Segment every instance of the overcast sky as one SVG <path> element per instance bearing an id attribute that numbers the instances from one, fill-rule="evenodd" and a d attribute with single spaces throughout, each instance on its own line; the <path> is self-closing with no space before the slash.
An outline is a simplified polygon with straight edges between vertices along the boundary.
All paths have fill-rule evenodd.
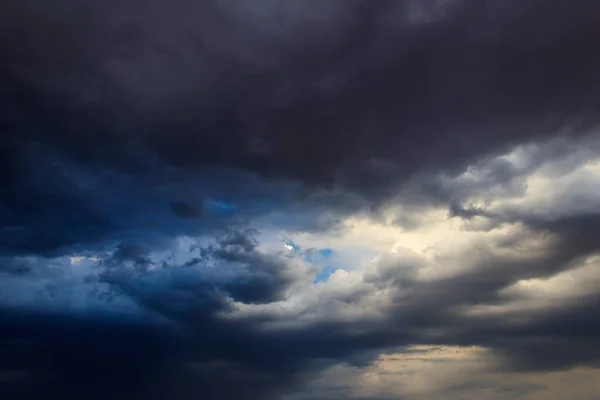
<path id="1" fill-rule="evenodd" d="M 0 399 L 54 399 L 431 400 L 600 400 L 600 108 L 600 5 L 594 0 L 258 0 L 254 1 L 128 0 L 3 0 L 0 9 Z"/>

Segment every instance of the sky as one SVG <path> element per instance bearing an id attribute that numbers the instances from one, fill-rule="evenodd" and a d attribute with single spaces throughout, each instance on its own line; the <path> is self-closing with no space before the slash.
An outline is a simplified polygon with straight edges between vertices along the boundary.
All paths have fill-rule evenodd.
<path id="1" fill-rule="evenodd" d="M 600 400 L 600 113 L 600 30 L 597 23 L 600 5 L 591 0 L 333 0 L 243 1 L 137 0 L 75 1 L 7 0 L 0 2 L 0 399 L 54 399 L 376 400 Z"/>

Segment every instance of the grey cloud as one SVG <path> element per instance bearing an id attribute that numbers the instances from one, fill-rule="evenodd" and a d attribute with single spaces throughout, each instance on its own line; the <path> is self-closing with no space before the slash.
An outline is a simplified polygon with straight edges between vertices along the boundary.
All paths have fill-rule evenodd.
<path id="1" fill-rule="evenodd" d="M 511 370 L 554 370 L 583 365 L 598 366 L 599 358 L 593 340 L 599 327 L 598 320 L 592 310 L 597 302 L 596 295 L 586 297 L 578 302 L 571 302 L 559 309 L 547 308 L 536 311 L 520 311 L 517 318 L 485 313 L 478 316 L 462 316 L 459 311 L 465 307 L 488 306 L 501 306 L 511 299 L 500 295 L 501 290 L 521 280 L 537 278 L 544 279 L 574 268 L 583 257 L 597 253 L 599 245 L 595 231 L 596 218 L 588 216 L 572 221 L 557 221 L 551 230 L 548 225 L 538 228 L 559 238 L 542 251 L 543 255 L 532 257 L 525 251 L 512 256 L 503 255 L 497 251 L 506 245 L 499 241 L 479 245 L 456 254 L 457 260 L 472 264 L 463 272 L 454 273 L 451 277 L 422 282 L 411 277 L 410 269 L 403 265 L 379 267 L 376 274 L 369 276 L 369 280 L 385 287 L 393 288 L 394 306 L 388 326 L 393 331 L 410 331 L 408 343 L 478 345 L 497 350 L 499 357 L 506 357 L 505 367 Z M 529 231 L 507 246 L 512 247 L 525 237 L 533 235 L 536 231 Z M 448 265 L 451 259 L 437 260 L 443 265 Z"/>
<path id="2" fill-rule="evenodd" d="M 150 256 L 150 249 L 134 244 L 126 244 L 122 243 L 118 245 L 116 250 L 108 260 L 102 260 L 102 265 L 106 267 L 116 266 L 117 267 L 128 262 L 132 263 L 137 268 L 144 270 L 154 264 Z"/>
<path id="3" fill-rule="evenodd" d="M 0 49 L 2 55 L 2 146 L 3 178 L 7 183 L 2 194 L 2 234 L 5 251 L 53 251 L 109 238 L 116 231 L 147 231 L 158 225 L 169 234 L 191 231 L 189 224 L 148 217 L 168 208 L 182 216 L 181 198 L 188 204 L 200 201 L 207 193 L 189 193 L 210 175 L 215 176 L 211 185 L 236 199 L 263 190 L 254 185 L 262 179 L 280 177 L 304 183 L 304 191 L 280 190 L 277 205 L 284 208 L 319 194 L 321 188 L 335 188 L 344 195 L 311 200 L 309 206 L 344 214 L 386 202 L 410 177 L 432 181 L 429 174 L 441 171 L 451 175 L 480 160 L 519 145 L 565 132 L 574 137 L 584 135 L 595 122 L 597 54 L 586 45 L 596 40 L 595 22 L 589 18 L 596 6 L 585 0 L 575 3 L 558 0 L 537 4 L 456 1 L 446 8 L 434 1 L 425 6 L 437 17 L 426 23 L 411 23 L 415 2 L 331 2 L 326 6 L 297 1 L 284 6 L 269 2 L 243 7 L 226 3 L 152 2 L 139 5 L 132 1 L 82 6 L 65 1 L 52 7 L 30 0 L 25 3 L 4 5 Z M 519 190 L 518 172 L 504 164 L 492 166 L 486 179 L 505 180 Z M 442 189 L 435 181 L 427 196 L 455 197 L 475 187 Z M 189 189 L 166 198 L 162 185 L 175 179 Z M 223 168 L 241 169 L 249 173 L 233 183 Z M 165 205 L 150 202 L 159 192 Z M 45 205 L 33 200 L 52 197 L 56 199 Z M 54 227 L 53 219 L 73 222 Z M 198 214 L 185 206 L 185 215 Z"/>
<path id="4" fill-rule="evenodd" d="M 234 311 L 230 296 L 239 301 L 256 302 L 270 302 L 278 299 L 281 291 L 295 278 L 286 275 L 285 260 L 258 254 L 250 232 L 231 232 L 215 244 L 193 249 L 200 254 L 200 265 L 190 266 L 164 265 L 153 270 L 147 268 L 156 262 L 146 249 L 131 245 L 120 245 L 110 257 L 99 265 L 99 280 L 88 280 L 87 285 L 108 284 L 112 294 L 105 312 L 99 309 L 82 312 L 53 310 L 44 312 L 23 308 L 17 310 L 4 307 L 0 310 L 0 341 L 3 351 L 0 371 L 25 371 L 26 379 L 0 383 L 0 393 L 9 398 L 35 398 L 45 393 L 61 396 L 95 398 L 195 398 L 200 394 L 207 397 L 265 399 L 294 383 L 294 374 L 304 358 L 298 353 L 280 358 L 276 354 L 283 345 L 277 338 L 262 334 L 251 321 L 228 321 L 217 314 Z M 123 314 L 110 306 L 110 302 L 123 297 L 133 302 L 138 308 Z M 210 273 L 210 261 L 219 269 L 229 268 L 231 273 Z"/>
<path id="5" fill-rule="evenodd" d="M 278 256 L 261 253 L 256 247 L 258 243 L 254 237 L 256 233 L 252 230 L 238 231 L 232 230 L 217 238 L 215 243 L 193 245 L 188 256 L 188 260 L 179 265 L 168 259 L 157 259 L 151 255 L 150 250 L 133 244 L 120 244 L 110 257 L 100 261 L 99 265 L 104 271 L 101 275 L 102 280 L 119 290 L 129 292 L 130 283 L 140 278 L 140 284 L 145 286 L 145 279 L 181 280 L 185 287 L 198 287 L 199 293 L 212 292 L 218 298 L 227 295 L 234 300 L 246 303 L 268 303 L 282 299 L 286 289 L 296 281 L 304 278 L 301 273 L 293 271 L 288 259 Z M 151 287 L 161 284 L 152 280 L 146 284 Z M 153 271 L 149 271 L 150 266 L 161 266 Z M 174 292 L 180 289 L 171 288 Z"/>
<path id="6" fill-rule="evenodd" d="M 112 332 L 114 324 L 108 316 L 99 315 L 97 321 L 74 315 L 61 317 L 6 314 L 4 337 L 11 340 L 30 338 L 52 354 L 70 354 L 72 342 L 61 338 L 72 333 L 80 335 L 77 356 L 58 365 L 51 364 L 53 373 L 45 383 L 31 384 L 31 390 L 53 390 L 57 393 L 82 393 L 93 385 L 95 374 L 103 374 L 106 367 L 113 371 L 102 381 L 105 389 L 97 391 L 99 396 L 123 386 L 133 398 L 152 391 L 159 395 L 173 386 L 190 387 L 189 393 L 175 393 L 180 398 L 188 398 L 198 391 L 233 398 L 239 395 L 237 389 L 228 387 L 239 373 L 246 377 L 248 397 L 265 398 L 271 389 L 274 399 L 300 384 L 306 370 L 317 373 L 333 363 L 348 362 L 364 367 L 381 352 L 392 352 L 399 347 L 414 344 L 480 345 L 491 349 L 506 362 L 505 368 L 512 371 L 566 368 L 575 365 L 596 365 L 598 360 L 593 341 L 598 329 L 591 302 L 570 305 L 560 313 L 525 313 L 522 322 L 516 324 L 492 315 L 469 317 L 456 314 L 456 307 L 503 303 L 498 291 L 521 279 L 548 276 L 569 268 L 572 260 L 593 251 L 595 247 L 568 247 L 570 236 L 564 233 L 563 245 L 550 249 L 544 256 L 530 260 L 503 256 L 495 251 L 504 244 L 500 241 L 489 241 L 480 258 L 466 252 L 455 255 L 468 258 L 472 264 L 467 270 L 452 277 L 422 283 L 412 271 L 425 261 L 404 255 L 383 260 L 367 281 L 391 292 L 393 302 L 384 319 L 371 319 L 364 316 L 352 321 L 336 319 L 335 312 L 327 318 L 289 328 L 265 330 L 263 324 L 280 321 L 279 317 L 266 315 L 231 319 L 222 317 L 234 311 L 224 295 L 229 291 L 232 296 L 251 303 L 254 299 L 245 292 L 253 289 L 253 284 L 243 279 L 234 280 L 235 288 L 195 273 L 188 268 L 167 267 L 154 274 L 138 270 L 113 270 L 104 274 L 104 280 L 134 302 L 155 321 L 167 320 L 169 324 L 137 328 L 133 326 L 101 338 L 92 335 L 94 331 Z M 250 233 L 232 233 L 214 245 L 198 248 L 201 260 L 249 263 L 248 270 L 257 277 L 277 275 L 267 260 L 259 261 Z M 347 298 L 334 296 L 321 299 L 318 306 L 327 311 L 328 302 L 346 301 L 350 306 L 358 307 L 376 293 L 374 287 Z M 38 355 L 25 357 L 32 345 L 26 343 L 14 350 L 26 365 L 46 371 L 49 367 Z M 153 368 L 137 371 L 142 376 L 129 376 L 124 369 L 114 367 L 117 354 L 137 369 L 140 362 Z M 158 340 L 149 352 L 143 342 L 125 353 L 118 351 L 128 346 L 128 337 L 138 333 L 145 341 Z M 81 386 L 68 386 L 67 375 L 81 379 Z M 117 353 L 96 354 L 98 346 Z M 154 340 L 154 329 L 167 329 Z M 52 324 L 54 331 L 40 330 L 45 324 Z M 261 301 L 273 302 L 275 298 L 261 297 Z M 156 354 L 156 349 L 163 349 L 164 353 Z M 19 365 L 7 364 L 14 369 Z"/>
<path id="7" fill-rule="evenodd" d="M 134 316 L 116 311 L 54 312 L 4 307 L 0 312 L 0 372 L 26 371 L 25 380 L 0 383 L 2 398 L 36 398 L 49 393 L 67 398 L 228 398 L 270 399 L 303 384 L 303 374 L 318 373 L 331 364 L 345 362 L 364 367 L 380 353 L 411 344 L 483 345 L 506 357 L 506 368 L 512 371 L 598 364 L 596 302 L 593 296 L 558 313 L 524 312 L 519 324 L 493 315 L 467 317 L 457 312 L 460 307 L 504 304 L 500 291 L 521 279 L 549 277 L 572 267 L 576 261 L 598 250 L 597 214 L 582 211 L 541 217 L 520 209 L 469 208 L 470 197 L 500 187 L 495 198 L 521 196 L 524 176 L 545 167 L 549 158 L 564 157 L 562 142 L 578 150 L 591 143 L 598 121 L 600 56 L 593 45 L 600 39 L 596 18 L 600 8 L 593 0 L 495 1 L 414 2 L 410 1 L 255 2 L 251 4 L 115 1 L 93 4 L 61 0 L 50 5 L 34 0 L 0 4 L 0 250 L 3 273 L 18 274 L 21 257 L 39 257 L 26 274 L 45 273 L 43 258 L 119 246 L 89 285 L 104 285 L 136 305 Z M 416 270 L 427 261 L 405 255 L 382 261 L 357 289 L 313 298 L 310 309 L 238 316 L 232 299 L 250 306 L 276 306 L 291 286 L 308 278 L 280 257 L 261 254 L 251 233 L 235 231 L 256 216 L 291 214 L 287 222 L 310 231 L 335 225 L 340 216 L 385 206 L 399 198 L 418 210 L 421 205 L 447 206 L 456 218 L 484 217 L 491 228 L 520 222 L 529 229 L 504 241 L 489 241 L 439 261 L 468 267 L 449 277 L 421 282 Z M 155 252 L 169 250 L 180 236 L 214 235 L 225 227 L 230 233 L 212 244 L 194 247 L 185 263 L 153 258 Z M 537 234 L 557 238 L 539 257 L 501 252 Z M 537 147 L 523 167 L 495 158 L 517 145 Z M 368 308 L 377 296 L 389 301 L 373 316 L 361 314 L 354 321 L 339 317 L 343 310 Z M 480 168 L 480 181 L 451 180 L 470 166 Z M 592 156 L 591 150 L 565 160 L 559 173 Z M 220 212 L 210 199 L 236 204 L 233 215 Z M 273 330 L 268 327 L 297 318 L 299 323 Z M 405 218 L 406 224 L 418 224 L 418 218 Z M 556 139 L 557 146 L 540 145 Z"/>
<path id="8" fill-rule="evenodd" d="M 44 134 L 29 132 L 40 141 L 52 140 L 52 147 L 82 162 L 114 165 L 136 171 L 149 169 L 156 157 L 174 166 L 188 168 L 219 164 L 316 183 L 336 183 L 370 197 L 386 195 L 390 185 L 419 171 L 433 169 L 458 170 L 478 157 L 554 133 L 563 125 L 594 124 L 596 53 L 586 46 L 594 40 L 593 3 L 557 1 L 542 4 L 457 2 L 443 17 L 430 24 L 408 26 L 400 22 L 406 11 L 393 2 L 335 2 L 329 19 L 318 19 L 314 4 L 279 9 L 265 4 L 243 9 L 214 4 L 194 5 L 184 2 L 165 7 L 158 1 L 136 9 L 132 3 L 107 4 L 101 8 L 59 7 L 41 22 L 56 29 L 55 38 L 26 28 L 23 46 L 3 42 L 7 70 L 27 83 L 18 93 L 28 95 L 22 102 Z M 10 7 L 4 29 L 24 30 L 35 17 L 24 8 Z M 52 85 L 67 86 L 80 87 L 96 82 L 95 101 L 84 101 L 79 91 L 58 98 L 52 91 Z M 45 122 L 39 116 L 50 113 L 75 118 L 79 126 Z M 291 12 L 299 12 L 295 22 L 269 33 L 269 25 L 293 18 Z M 128 50 L 117 60 L 107 52 L 119 43 Z M 302 28 L 315 24 L 313 31 L 326 30 L 318 38 Z M 128 27 L 130 43 L 114 35 Z M 11 131 L 26 132 L 11 116 Z M 50 75 L 51 67 L 65 61 L 65 68 Z M 111 73 L 110 64 L 115 62 L 123 73 Z M 145 84 L 128 89 L 138 78 Z M 199 41 L 209 42 L 198 50 L 193 50 Z M 74 25 L 62 24 L 65 18 L 78 22 Z M 203 64 L 210 64 L 209 73 L 203 72 Z M 140 108 L 148 100 L 155 104 Z"/>

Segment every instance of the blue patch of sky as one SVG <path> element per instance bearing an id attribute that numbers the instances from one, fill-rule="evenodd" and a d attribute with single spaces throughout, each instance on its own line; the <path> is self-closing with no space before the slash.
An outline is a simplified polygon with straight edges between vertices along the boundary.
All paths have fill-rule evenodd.
<path id="1" fill-rule="evenodd" d="M 333 253 L 332 249 L 326 248 L 318 250 L 318 253 L 324 257 L 326 257 L 326 258 L 332 255 Z"/>
<path id="2" fill-rule="evenodd" d="M 321 271 L 321 272 L 316 275 L 313 283 L 326 282 L 333 273 L 339 268 L 332 265 L 326 265 Z M 334 253 L 332 249 L 328 248 L 318 249 L 317 253 L 320 257 L 321 261 L 329 260 Z"/>
<path id="3" fill-rule="evenodd" d="M 320 264 L 329 259 L 335 254 L 331 248 L 313 249 L 304 249 L 299 245 L 290 239 L 286 238 L 282 241 L 287 248 L 305 261 L 312 264 Z M 326 282 L 329 278 L 338 268 L 331 265 L 325 265 L 319 273 L 317 273 L 313 282 L 315 284 L 321 282 Z"/>
<path id="4" fill-rule="evenodd" d="M 297 251 L 301 251 L 302 249 L 302 248 L 291 240 L 287 240 L 283 242 L 288 246 L 290 246 L 287 248 L 291 248 L 293 250 Z"/>
<path id="5" fill-rule="evenodd" d="M 330 266 L 326 266 L 317 274 L 316 275 L 314 281 L 313 279 L 313 284 L 316 284 L 322 282 L 327 282 L 329 278 L 338 268 L 337 268 Z"/>

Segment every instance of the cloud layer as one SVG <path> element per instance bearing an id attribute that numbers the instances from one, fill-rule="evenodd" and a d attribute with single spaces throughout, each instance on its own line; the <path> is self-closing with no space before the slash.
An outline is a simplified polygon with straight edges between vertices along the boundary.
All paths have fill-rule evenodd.
<path id="1" fill-rule="evenodd" d="M 61 0 L 50 5 L 34 0 L 0 4 L 0 396 L 9 400 L 38 397 L 140 399 L 436 399 L 440 398 L 526 399 L 549 398 L 578 387 L 574 398 L 593 398 L 600 359 L 599 322 L 600 168 L 597 107 L 600 101 L 600 57 L 594 47 L 600 36 L 595 17 L 600 7 L 592 1 L 359 1 L 217 2 L 111 1 L 95 4 Z"/>

